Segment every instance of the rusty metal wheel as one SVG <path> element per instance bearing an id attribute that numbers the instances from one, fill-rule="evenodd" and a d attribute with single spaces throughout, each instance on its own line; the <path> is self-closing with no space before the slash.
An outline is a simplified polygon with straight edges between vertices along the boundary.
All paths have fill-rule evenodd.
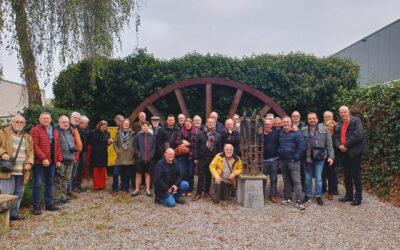
<path id="1" fill-rule="evenodd" d="M 237 89 L 235 95 L 230 107 L 227 117 L 231 117 L 236 111 L 244 91 L 245 92 L 257 98 L 265 104 L 258 113 L 263 116 L 272 109 L 277 114 L 282 117 L 286 115 L 285 111 L 273 100 L 262 92 L 248 85 L 236 81 L 223 79 L 224 78 L 196 78 L 175 83 L 164 88 L 156 92 L 152 95 L 144 100 L 132 113 L 129 118 L 133 122 L 137 117 L 139 113 L 147 109 L 154 115 L 161 117 L 161 123 L 164 124 L 165 120 L 158 110 L 153 104 L 158 100 L 168 94 L 174 92 L 181 110 L 186 117 L 190 117 L 181 89 L 183 88 L 200 85 L 205 85 L 206 93 L 206 116 L 208 117 L 212 110 L 212 85 L 219 85 Z"/>

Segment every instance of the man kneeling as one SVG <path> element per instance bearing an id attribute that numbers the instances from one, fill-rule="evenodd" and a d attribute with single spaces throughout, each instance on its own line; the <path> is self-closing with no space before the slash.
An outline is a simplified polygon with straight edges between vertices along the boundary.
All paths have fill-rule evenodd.
<path id="1" fill-rule="evenodd" d="M 174 207 L 177 202 L 183 204 L 186 202 L 180 198 L 183 193 L 187 192 L 189 185 L 187 181 L 181 181 L 180 177 L 180 173 L 177 167 L 174 157 L 175 151 L 171 148 L 167 148 L 164 154 L 164 159 L 160 160 L 157 164 L 155 168 L 155 201 L 163 203 L 166 207 Z"/>
<path id="2" fill-rule="evenodd" d="M 242 171 L 242 163 L 240 157 L 234 154 L 233 155 L 234 147 L 230 144 L 225 144 L 223 153 L 220 153 L 215 156 L 209 167 L 213 178 L 215 179 L 216 191 L 215 197 L 212 203 L 217 204 L 221 200 L 229 200 L 231 195 L 232 187 L 236 187 L 236 178 Z"/>

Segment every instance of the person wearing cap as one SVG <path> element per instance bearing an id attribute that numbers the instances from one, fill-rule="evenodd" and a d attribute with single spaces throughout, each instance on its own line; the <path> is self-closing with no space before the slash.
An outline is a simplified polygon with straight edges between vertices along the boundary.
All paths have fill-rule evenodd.
<path id="1" fill-rule="evenodd" d="M 160 123 L 160 117 L 158 116 L 153 116 L 150 118 L 150 122 L 149 133 L 152 133 L 156 138 L 159 128 L 161 128 Z"/>
<path id="2" fill-rule="evenodd" d="M 160 128 L 161 128 L 160 121 L 161 120 L 159 116 L 153 116 L 150 118 L 150 122 L 149 133 L 152 133 L 154 136 L 154 138 L 157 138 L 157 135 Z M 152 158 L 150 174 L 150 185 L 154 185 L 154 177 L 155 175 L 154 168 L 159 160 L 161 159 L 161 156 L 157 154 L 155 154 L 153 158 Z"/>

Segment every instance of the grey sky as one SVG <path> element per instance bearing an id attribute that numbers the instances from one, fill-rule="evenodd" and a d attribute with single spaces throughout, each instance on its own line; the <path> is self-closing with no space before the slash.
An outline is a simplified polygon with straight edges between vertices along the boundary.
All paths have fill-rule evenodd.
<path id="1" fill-rule="evenodd" d="M 146 48 L 149 53 L 153 53 L 158 58 L 169 59 L 182 56 L 189 52 L 196 51 L 202 53 L 216 53 L 236 57 L 248 55 L 266 53 L 273 54 L 295 52 L 303 52 L 321 57 L 330 55 L 374 32 L 399 18 L 400 0 L 379 1 L 373 0 L 335 0 L 331 1 L 315 0 L 274 0 L 249 0 L 245 1 L 223 0 L 143 0 L 144 5 L 140 11 L 142 24 L 139 33 L 139 47 Z M 122 36 L 122 50 L 115 53 L 118 58 L 131 54 L 137 43 L 133 21 L 130 29 L 126 29 Z M 5 79 L 20 82 L 18 67 L 15 56 L 7 56 L 4 52 L 2 58 L 5 69 Z M 46 96 L 51 96 L 51 87 L 46 87 Z"/>

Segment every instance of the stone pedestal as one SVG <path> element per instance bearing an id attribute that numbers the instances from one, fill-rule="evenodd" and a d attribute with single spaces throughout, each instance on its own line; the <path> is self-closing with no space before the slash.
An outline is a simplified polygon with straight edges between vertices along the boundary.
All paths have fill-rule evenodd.
<path id="1" fill-rule="evenodd" d="M 0 195 L 0 234 L 2 234 L 9 230 L 9 229 L 10 209 L 16 205 L 16 203 L 18 196 L 5 194 L 6 195 Z"/>
<path id="2" fill-rule="evenodd" d="M 264 208 L 263 185 L 263 181 L 268 178 L 263 174 L 254 175 L 240 174 L 238 177 L 238 192 L 237 197 L 238 203 L 247 208 L 253 208 L 260 209 Z"/>

